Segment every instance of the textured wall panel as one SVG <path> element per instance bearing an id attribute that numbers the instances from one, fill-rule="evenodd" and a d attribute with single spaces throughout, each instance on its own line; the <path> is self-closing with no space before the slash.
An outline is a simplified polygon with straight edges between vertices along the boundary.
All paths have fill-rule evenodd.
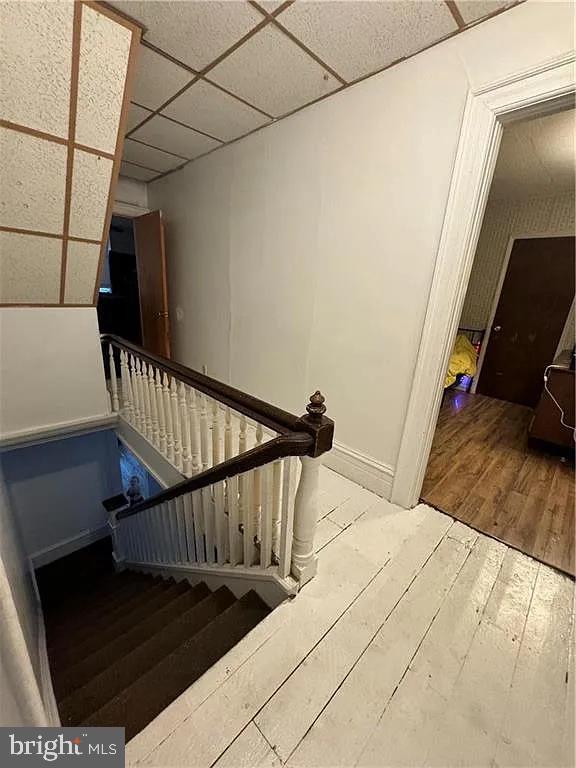
<path id="1" fill-rule="evenodd" d="M 78 92 L 76 129 L 76 142 L 111 153 L 115 150 L 132 34 L 130 30 L 89 7 L 83 5 L 82 16 Z"/>
<path id="2" fill-rule="evenodd" d="M 107 158 L 77 150 L 74 154 L 73 176 L 70 209 L 70 236 L 96 240 L 101 240 L 110 186 L 112 168 L 113 162 Z"/>
<path id="3" fill-rule="evenodd" d="M 0 87 L 0 114 L 3 119 L 67 138 L 68 130 L 73 13 L 73 2 L 0 2 L 0 26 L 5 32 L 0 35 L 0 83 L 7 87 Z"/>
<path id="4" fill-rule="evenodd" d="M 490 312 L 510 237 L 515 236 L 545 234 L 568 234 L 574 231 L 575 225 L 574 196 L 568 193 L 559 196 L 512 201 L 489 201 L 480 235 L 461 318 L 461 325 L 468 327 L 485 328 L 490 318 Z"/>
<path id="5" fill-rule="evenodd" d="M 2 179 L 0 186 L 0 225 L 42 231 L 62 235 L 63 225 L 67 150 L 65 146 L 41 139 L 16 131 L 0 128 L 0 160 Z"/>
<path id="6" fill-rule="evenodd" d="M 4 232 L 0 231 L 0 303 L 57 303 L 59 299 L 62 241 L 58 239 Z"/>
<path id="7" fill-rule="evenodd" d="M 68 242 L 65 290 L 65 303 L 80 304 L 92 304 L 100 252 L 100 246 L 86 243 Z"/>

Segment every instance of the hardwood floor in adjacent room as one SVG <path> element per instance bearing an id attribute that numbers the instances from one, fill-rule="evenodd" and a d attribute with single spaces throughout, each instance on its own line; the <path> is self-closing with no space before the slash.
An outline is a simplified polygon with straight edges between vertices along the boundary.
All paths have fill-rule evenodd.
<path id="1" fill-rule="evenodd" d="M 463 522 L 557 568 L 574 576 L 574 468 L 572 460 L 563 461 L 562 457 L 528 445 L 528 429 L 532 412 L 530 408 L 480 395 L 448 390 L 444 396 L 421 496 L 423 500 Z"/>

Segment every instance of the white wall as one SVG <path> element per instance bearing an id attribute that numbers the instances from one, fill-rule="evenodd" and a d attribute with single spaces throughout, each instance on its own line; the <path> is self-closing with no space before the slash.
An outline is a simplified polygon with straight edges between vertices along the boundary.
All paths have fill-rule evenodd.
<path id="1" fill-rule="evenodd" d="M 27 559 L 22 544 L 17 522 L 10 507 L 4 484 L 0 473 L 0 726 L 15 725 L 45 725 L 46 721 L 40 692 L 39 623 L 40 619 Z"/>
<path id="2" fill-rule="evenodd" d="M 573 49 L 572 5 L 565 3 L 542 3 L 529 1 L 372 78 L 192 164 L 149 186 L 149 206 L 165 211 L 175 357 L 197 368 L 206 363 L 211 374 L 293 411 L 302 413 L 308 394 L 318 387 L 326 394 L 329 415 L 335 419 L 337 440 L 393 468 L 399 447 L 467 93 L 489 83 Z M 184 312 L 179 322 L 176 306 Z"/>
<path id="3" fill-rule="evenodd" d="M 126 177 L 120 176 L 117 184 L 113 209 L 114 214 L 126 216 L 137 216 L 148 212 L 148 186 L 144 182 Z"/>
<path id="4" fill-rule="evenodd" d="M 510 238 L 534 235 L 573 235 L 575 231 L 575 199 L 573 194 L 565 193 L 557 196 L 535 197 L 522 200 L 490 200 L 487 207 L 479 239 L 460 322 L 461 326 L 481 329 L 485 328 L 490 318 L 490 313 L 509 244 Z"/>
<path id="5" fill-rule="evenodd" d="M 106 416 L 111 412 L 106 389 L 99 339 L 98 321 L 95 308 L 18 308 L 0 308 L 0 440 L 51 427 L 76 423 Z"/>
<path id="6" fill-rule="evenodd" d="M 20 527 L 26 554 L 32 558 L 36 568 L 87 544 L 106 533 L 107 514 L 102 505 L 103 500 L 122 491 L 118 451 L 114 431 L 108 430 L 41 444 L 23 447 L 3 453 L 0 458 L 13 510 Z"/>

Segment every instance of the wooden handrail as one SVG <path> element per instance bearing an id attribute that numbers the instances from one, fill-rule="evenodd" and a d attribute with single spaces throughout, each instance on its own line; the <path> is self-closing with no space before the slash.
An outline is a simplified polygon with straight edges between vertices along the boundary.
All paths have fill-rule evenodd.
<path id="1" fill-rule="evenodd" d="M 154 365 L 179 380 L 281 435 L 297 432 L 305 432 L 314 438 L 308 456 L 318 456 L 330 450 L 332 446 L 334 427 L 333 421 L 325 416 L 324 398 L 318 391 L 311 396 L 306 415 L 298 417 L 278 407 L 261 400 L 233 387 L 187 367 L 181 364 L 150 352 L 139 346 L 117 336 L 103 333 L 101 340 L 133 354 Z"/>
<path id="2" fill-rule="evenodd" d="M 150 498 L 117 512 L 117 519 L 123 519 L 139 513 L 176 498 L 251 470 L 277 460 L 291 456 L 303 456 L 308 454 L 313 444 L 313 438 L 305 433 L 300 432 L 280 436 L 219 464 L 184 481 L 162 491 Z"/>

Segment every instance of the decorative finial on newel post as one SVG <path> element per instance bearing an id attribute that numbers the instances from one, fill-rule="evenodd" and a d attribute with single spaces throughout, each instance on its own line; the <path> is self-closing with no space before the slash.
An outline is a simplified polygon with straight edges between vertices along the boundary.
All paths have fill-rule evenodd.
<path id="1" fill-rule="evenodd" d="M 301 587 L 315 575 L 317 568 L 317 558 L 314 552 L 314 541 L 318 519 L 318 508 L 319 474 L 322 461 L 322 455 L 330 450 L 332 446 L 334 427 L 333 421 L 325 416 L 326 411 L 325 398 L 318 389 L 310 397 L 306 409 L 307 413 L 299 419 L 302 430 L 308 432 L 314 441 L 307 456 L 301 456 L 302 469 L 295 499 L 291 570 L 292 574 L 299 582 Z"/>

